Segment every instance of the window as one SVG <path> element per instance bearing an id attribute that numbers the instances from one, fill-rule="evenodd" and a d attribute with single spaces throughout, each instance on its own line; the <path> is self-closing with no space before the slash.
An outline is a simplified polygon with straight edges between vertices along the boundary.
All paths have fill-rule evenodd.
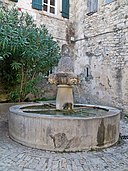
<path id="1" fill-rule="evenodd" d="M 85 81 L 88 81 L 92 79 L 91 70 L 90 66 L 88 65 L 86 65 L 84 69 Z"/>
<path id="2" fill-rule="evenodd" d="M 56 14 L 56 4 L 57 6 L 56 2 L 57 4 L 56 0 L 44 0 L 43 5 L 43 11 L 45 11 L 49 13 Z"/>
<path id="3" fill-rule="evenodd" d="M 104 3 L 107 4 L 112 2 L 114 0 L 104 0 Z"/>
<path id="4" fill-rule="evenodd" d="M 87 3 L 87 15 L 91 15 L 97 11 L 98 7 L 98 0 L 88 0 Z"/>
<path id="5" fill-rule="evenodd" d="M 32 8 L 39 10 L 41 10 L 45 11 L 49 13 L 56 14 L 56 12 L 57 0 L 32 0 Z"/>
<path id="6" fill-rule="evenodd" d="M 89 68 L 87 66 L 86 71 L 86 77 L 89 77 Z"/>
<path id="7" fill-rule="evenodd" d="M 60 1 L 58 0 L 32 0 L 32 8 L 39 10 L 42 10 L 48 13 L 55 14 L 57 14 L 57 11 L 60 11 L 56 9 L 58 8 L 56 7 L 59 7 L 61 3 L 57 1 Z M 62 2 L 62 10 L 61 14 L 62 12 L 62 17 L 69 19 L 69 0 L 61 0 Z"/>

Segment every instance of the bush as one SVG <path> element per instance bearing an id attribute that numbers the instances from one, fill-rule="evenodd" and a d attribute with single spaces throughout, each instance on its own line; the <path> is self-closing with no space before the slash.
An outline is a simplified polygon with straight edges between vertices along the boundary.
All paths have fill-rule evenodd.
<path id="1" fill-rule="evenodd" d="M 48 31 L 44 24 L 39 27 L 35 24 L 31 16 L 27 13 L 18 12 L 17 8 L 15 7 L 9 9 L 1 8 L 0 11 L 0 58 L 1 60 L 0 65 L 1 65 L 0 69 L 2 80 L 11 89 L 16 88 L 16 93 L 12 92 L 17 95 L 14 95 L 19 98 L 19 101 L 23 100 L 27 93 L 32 91 L 36 81 L 39 74 L 45 75 L 49 70 L 57 64 L 60 56 L 60 50 L 58 44 L 54 41 L 52 37 L 48 32 Z M 28 86 L 30 91 L 26 91 L 27 88 Z"/>

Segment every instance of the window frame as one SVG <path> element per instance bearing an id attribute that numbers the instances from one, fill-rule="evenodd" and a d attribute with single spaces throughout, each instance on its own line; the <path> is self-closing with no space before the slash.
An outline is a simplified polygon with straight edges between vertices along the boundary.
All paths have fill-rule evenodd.
<path id="1" fill-rule="evenodd" d="M 97 0 L 87 0 L 87 15 L 89 15 L 89 16 L 97 12 L 98 10 L 99 1 Z"/>
<path id="2" fill-rule="evenodd" d="M 57 0 L 53 0 L 55 1 L 55 6 L 51 5 L 50 4 L 50 0 L 46 0 L 49 2 L 47 3 L 44 2 L 44 0 L 42 4 L 43 8 L 42 7 L 43 12 L 44 12 L 50 15 L 57 15 L 57 6 L 58 8 Z M 54 8 L 55 9 L 55 13 L 50 12 L 50 7 Z M 44 5 L 47 5 L 47 11 L 45 10 L 44 9 Z"/>

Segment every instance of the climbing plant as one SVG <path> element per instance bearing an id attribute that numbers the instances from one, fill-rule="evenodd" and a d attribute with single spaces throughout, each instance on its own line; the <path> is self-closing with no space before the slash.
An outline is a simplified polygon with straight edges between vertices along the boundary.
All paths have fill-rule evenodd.
<path id="1" fill-rule="evenodd" d="M 60 55 L 59 54 L 60 50 L 58 44 L 54 41 L 52 37 L 49 33 L 45 25 L 40 25 L 38 28 L 31 16 L 27 13 L 19 12 L 16 7 L 10 9 L 6 8 L 0 8 L 0 65 L 0 69 L 2 81 L 6 83 L 7 87 L 11 88 L 15 88 L 15 94 L 16 94 L 14 99 L 17 100 L 22 101 L 27 93 L 34 91 L 34 87 L 40 75 L 45 75 L 51 68 L 57 64 Z"/>

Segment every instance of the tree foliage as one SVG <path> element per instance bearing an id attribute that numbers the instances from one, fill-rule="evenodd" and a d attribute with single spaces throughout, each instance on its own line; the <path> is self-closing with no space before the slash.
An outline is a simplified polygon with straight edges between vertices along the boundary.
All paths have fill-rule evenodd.
<path id="1" fill-rule="evenodd" d="M 1 68 L 0 66 L 1 78 L 2 76 L 4 82 L 11 86 L 18 85 L 19 91 L 19 99 L 23 99 L 25 95 L 25 93 L 23 96 L 23 91 L 24 87 L 35 80 L 39 74 L 40 72 L 44 76 L 51 68 L 57 64 L 60 55 L 59 52 L 59 48 L 58 44 L 54 41 L 52 37 L 48 32 L 47 28 L 43 25 L 37 26 L 34 22 L 31 16 L 27 13 L 18 12 L 17 8 L 15 7 L 14 7 L 10 9 L 1 8 L 0 11 L 0 62 Z"/>

